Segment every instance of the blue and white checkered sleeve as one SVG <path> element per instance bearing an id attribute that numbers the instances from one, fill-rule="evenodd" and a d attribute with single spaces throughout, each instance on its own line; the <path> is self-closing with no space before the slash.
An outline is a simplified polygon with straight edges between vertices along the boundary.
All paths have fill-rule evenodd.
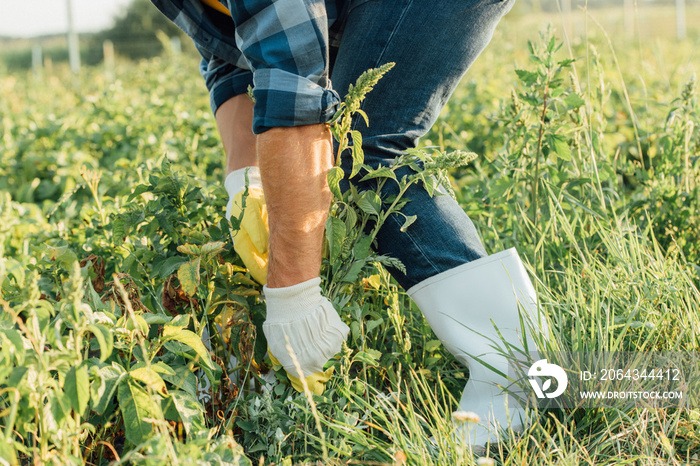
<path id="1" fill-rule="evenodd" d="M 236 42 L 253 72 L 255 104 L 253 130 L 256 134 L 275 127 L 285 127 L 324 123 L 330 120 L 337 109 L 340 99 L 337 93 L 331 89 L 329 78 L 328 21 L 324 0 L 228 0 L 229 8 L 235 24 Z"/>
<path id="2" fill-rule="evenodd" d="M 210 52 L 195 43 L 195 45 L 202 57 L 199 68 L 200 72 L 203 77 L 210 96 L 210 106 L 213 114 L 215 114 L 220 106 L 228 100 L 237 95 L 246 93 L 249 86 L 253 87 L 253 75 L 251 71 L 243 67 L 232 64 L 214 55 Z"/>

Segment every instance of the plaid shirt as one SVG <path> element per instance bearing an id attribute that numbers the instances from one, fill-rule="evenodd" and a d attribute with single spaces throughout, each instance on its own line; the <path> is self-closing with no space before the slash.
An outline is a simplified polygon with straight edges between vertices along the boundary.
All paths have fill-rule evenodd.
<path id="1" fill-rule="evenodd" d="M 340 101 L 339 95 L 331 88 L 329 77 L 330 43 L 339 41 L 342 20 L 351 0 L 220 0 L 231 11 L 231 18 L 203 5 L 197 0 L 152 0 L 153 4 L 188 35 L 192 38 L 202 57 L 200 69 L 210 93 L 211 109 L 215 114 L 219 106 L 232 97 L 246 92 L 249 85 L 253 85 L 255 102 L 253 130 L 256 134 L 271 128 L 305 125 L 328 122 L 334 114 Z"/>

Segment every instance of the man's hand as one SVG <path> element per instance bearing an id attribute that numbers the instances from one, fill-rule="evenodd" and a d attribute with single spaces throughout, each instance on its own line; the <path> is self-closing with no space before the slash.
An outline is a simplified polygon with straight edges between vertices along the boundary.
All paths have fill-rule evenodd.
<path id="1" fill-rule="evenodd" d="M 321 295 L 320 278 L 316 278 L 288 287 L 263 289 L 267 304 L 267 316 L 262 328 L 268 343 L 268 352 L 273 363 L 283 365 L 295 389 L 303 391 L 300 376 L 305 379 L 311 391 L 318 394 L 323 392 L 325 382 L 329 380 L 332 373 L 332 367 L 324 371 L 323 366 L 340 351 L 350 329 L 341 319 L 329 300 Z M 302 370 L 300 375 L 296 366 Z"/>
<path id="2" fill-rule="evenodd" d="M 267 281 L 268 251 L 268 238 L 269 234 L 267 208 L 262 188 L 258 167 L 247 167 L 232 172 L 226 177 L 225 186 L 229 195 L 229 201 L 227 207 L 226 218 L 240 218 L 243 211 L 243 217 L 239 229 L 233 233 L 234 247 L 255 280 L 264 285 Z M 246 177 L 247 179 L 248 195 L 243 199 L 246 187 Z"/>

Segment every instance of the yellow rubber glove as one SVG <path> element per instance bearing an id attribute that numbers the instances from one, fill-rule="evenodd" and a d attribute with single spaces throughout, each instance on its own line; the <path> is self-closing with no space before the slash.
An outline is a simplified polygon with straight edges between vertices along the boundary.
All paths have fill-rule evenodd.
<path id="1" fill-rule="evenodd" d="M 243 209 L 243 197 L 246 186 L 246 171 L 248 180 L 248 194 L 245 200 L 245 210 L 239 230 L 233 232 L 234 249 L 239 255 L 255 280 L 262 284 L 266 284 L 268 260 L 268 243 L 269 231 L 267 210 L 258 168 L 254 167 L 247 167 L 233 172 L 228 175 L 225 182 L 225 186 L 229 194 L 229 201 L 227 207 L 226 218 L 234 217 L 239 218 Z"/>
<path id="2" fill-rule="evenodd" d="M 322 373 L 314 373 L 304 378 L 309 389 L 313 394 L 322 395 L 325 389 L 325 383 L 329 381 L 334 371 L 334 367 L 330 367 Z M 293 388 L 302 393 L 304 392 L 303 384 L 299 377 L 290 373 L 285 370 Z M 281 364 L 268 349 L 268 354 L 273 365 L 281 365 Z"/>

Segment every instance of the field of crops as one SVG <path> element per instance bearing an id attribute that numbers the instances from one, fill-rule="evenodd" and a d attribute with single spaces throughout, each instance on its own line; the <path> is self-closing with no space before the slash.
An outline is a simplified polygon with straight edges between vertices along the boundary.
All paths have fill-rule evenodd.
<path id="1" fill-rule="evenodd" d="M 453 412 L 468 374 L 440 344 L 414 305 L 389 276 L 360 225 L 384 215 L 374 204 L 333 210 L 322 275 L 326 292 L 352 331 L 323 396 L 295 393 L 281 368 L 271 368 L 262 331 L 265 309 L 260 290 L 232 249 L 230 224 L 223 218 L 227 197 L 222 185 L 224 157 L 195 57 L 181 55 L 118 65 L 113 80 L 98 66 L 75 78 L 59 65 L 39 78 L 29 73 L 0 78 L 0 464 L 300 464 L 583 464 L 695 464 L 700 462 L 700 409 L 541 410 L 524 433 L 513 433 L 480 458 L 456 439 Z M 515 246 L 527 263 L 553 334 L 548 349 L 603 351 L 700 351 L 700 107 L 695 74 L 700 66 L 697 32 L 681 44 L 669 36 L 646 40 L 609 36 L 590 19 L 581 38 L 569 41 L 544 29 L 540 18 L 506 19 L 486 52 L 469 73 L 424 143 L 434 171 L 463 163 L 469 156 L 448 156 L 453 150 L 475 152 L 478 158 L 450 171 L 457 198 L 475 223 L 489 253 Z"/>

